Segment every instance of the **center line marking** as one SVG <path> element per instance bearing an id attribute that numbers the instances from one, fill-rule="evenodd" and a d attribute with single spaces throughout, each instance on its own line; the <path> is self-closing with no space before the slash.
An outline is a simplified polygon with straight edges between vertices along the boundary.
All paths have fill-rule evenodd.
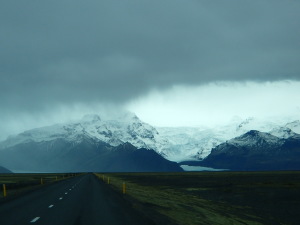
<path id="1" fill-rule="evenodd" d="M 59 200 L 62 200 L 64 198 L 60 197 Z"/>
<path id="2" fill-rule="evenodd" d="M 29 222 L 34 223 L 40 219 L 40 217 L 37 217 L 35 218 Z"/>
<path id="3" fill-rule="evenodd" d="M 67 195 L 68 193 L 69 192 L 64 193 Z"/>
<path id="4" fill-rule="evenodd" d="M 51 205 L 47 208 L 51 208 L 55 205 Z"/>

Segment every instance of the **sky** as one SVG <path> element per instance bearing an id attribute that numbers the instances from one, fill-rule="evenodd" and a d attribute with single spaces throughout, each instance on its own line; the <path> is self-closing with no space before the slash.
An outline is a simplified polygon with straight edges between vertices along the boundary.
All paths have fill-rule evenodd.
<path id="1" fill-rule="evenodd" d="M 81 117 L 87 113 L 107 114 L 123 110 L 129 110 L 135 113 L 144 121 L 157 126 L 211 126 L 229 121 L 233 116 L 247 117 L 251 116 L 264 117 L 297 117 L 300 112 L 300 2 L 295 0 L 212 0 L 154 0 L 150 1 L 132 0 L 87 0 L 83 2 L 78 0 L 26 1 L 1 1 L 0 20 L 0 141 L 8 136 L 31 128 L 58 123 Z"/>

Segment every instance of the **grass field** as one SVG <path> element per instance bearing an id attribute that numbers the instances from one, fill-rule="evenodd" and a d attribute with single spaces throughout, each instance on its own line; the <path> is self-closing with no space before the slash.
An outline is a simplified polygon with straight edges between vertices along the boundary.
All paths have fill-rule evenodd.
<path id="1" fill-rule="evenodd" d="M 204 225 L 233 225 L 246 224 L 257 225 L 261 224 L 280 225 L 293 225 L 300 224 L 300 172 L 187 172 L 183 173 L 126 173 L 96 174 L 107 183 L 109 178 L 109 185 L 117 191 L 122 193 L 122 183 L 126 182 L 126 193 L 124 197 L 131 201 L 133 206 L 156 221 L 159 224 L 182 224 L 186 225 L 191 224 Z"/>
<path id="2" fill-rule="evenodd" d="M 0 195 L 0 199 L 4 197 L 3 194 L 3 184 L 5 184 L 7 194 L 7 198 L 8 197 L 14 196 L 37 187 L 40 185 L 44 185 L 53 182 L 66 178 L 72 175 L 73 174 L 48 174 L 45 173 L 41 174 L 0 174 L 0 188 L 1 192 Z"/>
<path id="3" fill-rule="evenodd" d="M 172 173 L 115 173 L 97 174 L 98 177 L 117 192 L 122 193 L 123 183 L 126 182 L 126 193 L 123 197 L 131 202 L 134 207 L 146 215 L 150 217 L 159 224 L 210 225 L 238 225 L 242 224 L 255 225 L 263 224 L 278 225 L 300 225 L 300 171 L 296 172 L 287 172 L 194 172 Z M 6 185 L 8 198 L 41 186 L 50 183 L 72 176 L 74 174 L 0 174 L 0 182 L 1 188 L 0 199 L 3 199 L 2 184 Z"/>

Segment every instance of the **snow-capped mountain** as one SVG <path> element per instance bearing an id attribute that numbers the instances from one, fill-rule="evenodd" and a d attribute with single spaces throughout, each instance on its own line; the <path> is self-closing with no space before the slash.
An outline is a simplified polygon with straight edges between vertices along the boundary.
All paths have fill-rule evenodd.
<path id="1" fill-rule="evenodd" d="M 0 143 L 0 164 L 14 171 L 49 172 L 82 171 L 130 172 L 142 172 L 183 171 L 176 162 L 170 162 L 153 150 L 161 147 L 166 141 L 159 136 L 156 129 L 138 119 L 134 114 L 126 113 L 121 118 L 117 118 L 113 120 L 103 120 L 97 115 L 86 115 L 80 120 L 69 123 L 61 124 L 29 130 L 14 136 L 10 136 L 6 141 Z"/>
<path id="2" fill-rule="evenodd" d="M 160 137 L 156 129 L 148 124 L 143 122 L 135 115 L 131 113 L 125 113 L 119 118 L 112 120 L 102 120 L 99 115 L 86 115 L 80 120 L 64 124 L 56 124 L 56 125 L 29 130 L 14 136 L 10 136 L 6 141 L 0 143 L 0 149 L 10 147 L 18 144 L 32 142 L 40 142 L 51 141 L 60 138 L 72 143 L 79 143 L 83 138 L 87 137 L 97 141 L 104 142 L 112 146 L 116 146 L 128 142 L 138 148 L 154 149 L 159 152 L 168 141 Z"/>
<path id="3" fill-rule="evenodd" d="M 247 149 L 253 152 L 254 151 L 262 149 L 265 152 L 271 150 L 273 153 L 274 149 L 276 149 L 283 144 L 284 140 L 268 133 L 252 130 L 238 137 L 232 139 L 221 144 L 212 150 L 211 154 L 213 155 L 213 154 L 217 152 L 219 154 L 225 151 L 226 151 L 227 154 L 236 154 L 235 150 L 239 148 L 241 148 L 245 150 Z M 233 151 L 232 152 L 227 149 L 228 146 L 231 146 Z"/>
<path id="4" fill-rule="evenodd" d="M 190 160 L 201 160 L 205 158 L 210 154 L 212 149 L 229 140 L 244 134 L 251 130 L 257 130 L 261 132 L 267 132 L 279 138 L 287 138 L 295 136 L 300 130 L 300 120 L 284 122 L 278 121 L 266 121 L 251 117 L 244 120 L 238 117 L 233 118 L 227 125 L 212 128 L 198 127 L 174 127 L 170 128 L 154 127 L 142 121 L 133 113 L 128 112 L 122 113 L 112 119 L 105 119 L 98 115 L 94 114 L 84 116 L 82 119 L 68 123 L 33 129 L 8 138 L 8 139 L 0 143 L 0 150 L 18 145 L 18 144 L 35 142 L 40 143 L 53 141 L 58 139 L 62 139 L 74 145 L 78 144 L 85 138 L 93 140 L 95 142 L 103 142 L 115 147 L 127 142 L 138 148 L 152 149 L 154 150 L 169 160 L 178 162 Z M 44 149 L 46 150 L 52 146 L 49 146 Z"/>
<path id="5" fill-rule="evenodd" d="M 99 115 L 87 115 L 77 121 L 29 130 L 14 136 L 10 136 L 6 141 L 0 143 L 0 164 L 8 168 L 17 171 L 55 172 L 72 171 L 105 171 L 109 172 L 118 171 L 128 172 L 155 171 L 183 171 L 176 163 L 168 161 L 152 149 L 158 149 L 165 140 L 161 138 L 155 128 L 143 122 L 133 114 L 125 113 L 119 118 L 112 120 L 102 120 Z"/>
<path id="6" fill-rule="evenodd" d="M 204 159 L 209 155 L 212 149 L 222 143 L 246 133 L 251 130 L 257 130 L 263 132 L 268 132 L 275 136 L 282 138 L 284 137 L 289 137 L 297 133 L 297 130 L 300 134 L 300 120 L 292 122 L 287 124 L 281 121 L 267 121 L 251 117 L 244 120 L 238 117 L 234 117 L 227 125 L 215 127 L 210 129 L 204 128 L 179 127 L 175 128 L 156 128 L 161 136 L 168 141 L 168 145 L 165 145 L 162 151 L 167 157 L 169 160 L 178 161 Z"/>
<path id="7" fill-rule="evenodd" d="M 239 170 L 300 170 L 300 135 L 296 134 L 290 137 L 282 138 L 277 137 L 268 133 L 251 130 L 251 131 L 223 143 L 212 149 L 211 154 L 202 161 L 199 165 L 217 168 Z"/>
<path id="8" fill-rule="evenodd" d="M 287 123 L 285 126 L 285 127 L 290 129 L 295 132 L 295 133 L 300 134 L 300 120 L 295 120 L 295 121 Z"/>
<path id="9" fill-rule="evenodd" d="M 281 138 L 287 139 L 288 138 L 297 136 L 298 134 L 292 131 L 290 128 L 286 127 L 277 127 L 275 128 L 274 128 L 269 132 L 270 134 L 275 136 Z"/>
<path id="10" fill-rule="evenodd" d="M 138 149 L 129 143 L 125 143 L 115 147 L 108 145 L 107 143 L 101 142 L 85 137 L 79 142 L 75 143 L 71 143 L 61 138 L 50 141 L 22 143 L 14 146 L 3 149 L 0 152 L 0 164 L 15 172 L 161 172 L 182 171 L 178 164 L 167 160 L 153 150 L 149 150 L 144 148 Z"/>

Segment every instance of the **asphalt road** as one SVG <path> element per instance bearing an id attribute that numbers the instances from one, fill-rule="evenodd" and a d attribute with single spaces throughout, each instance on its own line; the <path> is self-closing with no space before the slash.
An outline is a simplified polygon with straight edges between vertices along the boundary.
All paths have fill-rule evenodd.
<path id="1" fill-rule="evenodd" d="M 141 225 L 154 224 L 150 220 L 144 217 L 132 208 L 129 203 L 103 183 L 92 174 L 85 175 L 72 178 L 52 184 L 31 192 L 10 201 L 0 203 L 0 225 L 21 225 L 25 224 L 44 225 L 120 225 Z"/>

